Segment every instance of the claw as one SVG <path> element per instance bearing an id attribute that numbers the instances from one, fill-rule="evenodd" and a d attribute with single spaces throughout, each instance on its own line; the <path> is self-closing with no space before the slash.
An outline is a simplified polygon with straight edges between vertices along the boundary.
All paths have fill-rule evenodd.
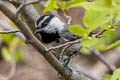
<path id="1" fill-rule="evenodd" d="M 69 72 L 69 77 L 72 76 L 73 72 L 71 68 L 68 67 L 68 65 L 64 65 L 63 71 L 68 70 Z"/>
<path id="2" fill-rule="evenodd" d="M 70 59 L 71 59 L 76 56 L 81 52 L 79 51 L 77 51 L 69 55 L 68 56 L 68 57 L 62 60 L 65 62 Z"/>

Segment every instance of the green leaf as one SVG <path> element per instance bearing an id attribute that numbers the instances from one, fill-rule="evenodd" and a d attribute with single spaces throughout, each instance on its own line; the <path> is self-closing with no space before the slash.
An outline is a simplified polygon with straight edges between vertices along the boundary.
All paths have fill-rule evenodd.
<path id="1" fill-rule="evenodd" d="M 120 68 L 118 68 L 118 69 L 114 71 L 112 76 L 108 76 L 100 80 L 120 80 Z"/>
<path id="2" fill-rule="evenodd" d="M 13 37 L 13 35 L 11 34 L 0 34 L 0 36 L 4 42 L 8 44 L 12 41 Z"/>
<path id="3" fill-rule="evenodd" d="M 82 49 L 80 50 L 83 54 L 90 55 L 91 54 L 90 50 L 87 49 L 89 48 L 82 47 L 84 48 L 80 48 Z"/>
<path id="4" fill-rule="evenodd" d="M 115 18 L 116 22 L 120 21 L 120 6 L 118 6 L 116 10 L 114 16 L 115 14 Z"/>
<path id="5" fill-rule="evenodd" d="M 112 4 L 115 6 L 119 6 L 120 4 L 120 0 L 112 0 Z"/>
<path id="6" fill-rule="evenodd" d="M 103 51 L 106 47 L 105 41 L 105 37 L 101 37 L 100 39 L 99 37 L 97 44 L 95 44 L 94 48 L 95 48 L 100 51 Z"/>
<path id="7" fill-rule="evenodd" d="M 115 21 L 120 21 L 120 10 L 118 10 L 118 14 L 117 12 L 115 19 L 117 20 Z"/>
<path id="8" fill-rule="evenodd" d="M 89 39 L 82 39 L 81 42 L 80 42 L 83 47 L 89 47 L 93 46 L 97 43 L 98 39 L 96 38 L 93 38 Z"/>
<path id="9" fill-rule="evenodd" d="M 72 25 L 74 26 L 69 26 L 69 28 L 68 28 L 70 32 L 74 33 L 76 35 L 80 36 L 84 36 L 88 35 L 88 34 L 87 30 L 86 30 L 79 25 Z"/>
<path id="10" fill-rule="evenodd" d="M 17 51 L 15 54 L 15 60 L 18 61 L 22 60 L 23 56 L 23 55 L 21 51 Z"/>
<path id="11" fill-rule="evenodd" d="M 83 7 L 87 10 L 101 11 L 111 11 L 112 8 L 114 8 L 111 3 L 111 0 L 95 0 L 97 1 L 89 2 L 82 2 L 81 5 Z"/>
<path id="12" fill-rule="evenodd" d="M 90 32 L 96 29 L 102 25 L 106 23 L 107 23 L 112 20 L 112 16 L 108 15 L 107 16 L 108 12 L 101 12 L 90 10 L 88 11 L 86 11 L 84 18 L 84 23 L 86 27 L 87 27 L 89 32 Z"/>
<path id="13" fill-rule="evenodd" d="M 15 37 L 14 37 L 9 46 L 9 49 L 10 53 L 14 53 L 14 52 L 16 48 L 16 44 L 17 46 L 20 40 L 19 38 Z"/>
<path id="14" fill-rule="evenodd" d="M 102 79 L 100 80 L 111 80 L 111 76 L 108 76 Z"/>
<path id="15" fill-rule="evenodd" d="M 87 27 L 89 31 L 95 30 L 96 28 L 101 27 L 101 25 L 105 24 L 112 20 L 114 16 L 114 14 L 119 10 L 115 10 L 119 7 L 118 6 L 114 6 L 112 0 L 95 0 L 97 1 L 89 2 L 82 2 L 81 5 L 83 7 L 87 10 L 86 11 L 84 18 L 84 23 L 86 27 Z"/>
<path id="16" fill-rule="evenodd" d="M 48 0 L 45 6 L 44 12 L 53 11 L 57 10 L 59 8 L 58 5 L 59 1 L 57 0 Z"/>
<path id="17" fill-rule="evenodd" d="M 119 46 L 120 46 L 120 40 L 119 40 L 114 43 L 110 45 L 106 48 L 105 49 L 105 50 L 109 50 L 113 48 L 115 48 Z"/>
<path id="18" fill-rule="evenodd" d="M 116 36 L 117 34 L 115 30 L 112 30 L 110 29 L 106 31 L 102 34 L 106 36 L 105 38 L 105 42 L 108 44 L 113 43 L 111 42 L 115 41 Z"/>
<path id="19" fill-rule="evenodd" d="M 101 27 L 101 25 L 105 24 L 112 20 L 114 18 L 117 20 L 115 21 L 119 21 L 120 19 L 120 7 L 119 3 L 120 5 L 120 1 L 116 0 L 95 0 L 97 1 L 89 2 L 82 2 L 81 5 L 83 7 L 87 10 L 86 11 L 84 18 L 84 22 L 85 26 L 89 29 L 89 31 L 95 30 L 96 28 Z"/>
<path id="20" fill-rule="evenodd" d="M 120 80 L 120 68 L 116 70 L 115 70 L 111 79 L 112 80 Z"/>
<path id="21" fill-rule="evenodd" d="M 63 2 L 59 2 L 60 10 L 61 8 L 64 12 L 66 9 L 66 1 L 61 1 Z"/>
<path id="22" fill-rule="evenodd" d="M 82 5 L 79 3 L 87 1 L 85 0 L 71 0 L 73 1 L 68 1 L 67 4 L 67 8 L 80 7 Z"/>
<path id="23" fill-rule="evenodd" d="M 18 29 L 18 27 L 12 22 L 9 23 L 13 28 Z"/>
<path id="24" fill-rule="evenodd" d="M 98 0 L 98 5 L 99 3 L 109 7 L 112 6 L 112 0 Z"/>
<path id="25" fill-rule="evenodd" d="M 12 58 L 8 50 L 6 50 L 8 49 L 4 47 L 2 50 L 2 55 L 5 60 L 5 61 L 9 62 L 13 59 Z"/>

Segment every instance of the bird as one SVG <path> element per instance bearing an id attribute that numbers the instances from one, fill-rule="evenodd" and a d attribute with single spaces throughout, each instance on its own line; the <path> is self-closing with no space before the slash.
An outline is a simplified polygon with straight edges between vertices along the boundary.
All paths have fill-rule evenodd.
<path id="1" fill-rule="evenodd" d="M 82 38 L 80 37 L 82 36 L 77 36 L 73 33 L 69 31 L 68 26 L 69 28 L 69 24 L 67 24 L 58 18 L 57 16 L 53 15 L 43 15 L 39 17 L 35 23 L 35 26 L 36 28 L 34 33 L 36 34 L 40 34 L 41 38 L 41 41 L 46 44 L 48 44 L 52 46 L 56 46 L 60 44 L 67 43 L 65 42 L 72 41 L 78 39 Z M 79 51 L 81 47 L 81 45 L 79 44 L 75 44 L 73 45 L 68 49 L 66 50 L 65 54 L 67 54 L 67 55 L 71 53 L 72 52 L 74 53 L 75 51 Z M 61 50 L 63 49 L 62 47 Z"/>
<path id="2" fill-rule="evenodd" d="M 64 40 L 62 41 L 70 41 L 74 40 L 78 38 L 80 38 L 80 37 L 75 35 L 68 30 L 68 27 L 69 25 L 65 23 L 56 16 L 54 15 L 44 15 L 39 18 L 38 19 L 35 24 L 36 28 L 34 33 L 37 34 L 38 32 L 41 36 L 42 42 L 45 43 L 49 43 L 54 42 L 54 41 L 59 43 L 59 40 L 62 39 Z"/>

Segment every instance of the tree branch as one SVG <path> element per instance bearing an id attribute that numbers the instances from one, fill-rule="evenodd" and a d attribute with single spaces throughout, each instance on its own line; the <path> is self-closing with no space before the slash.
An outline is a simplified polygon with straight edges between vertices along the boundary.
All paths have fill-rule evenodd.
<path id="1" fill-rule="evenodd" d="M 21 4 L 19 8 L 18 8 L 16 12 L 16 16 L 18 16 L 21 10 L 26 6 L 31 4 L 35 4 L 41 1 L 42 0 L 35 0 L 37 1 L 33 1 Z"/>
<path id="2" fill-rule="evenodd" d="M 23 7 L 21 11 L 21 15 L 22 19 L 26 22 L 24 23 L 27 23 L 28 26 L 33 33 L 35 29 L 35 23 L 40 16 L 39 15 L 36 11 L 34 7 L 32 7 L 34 6 L 30 4 L 28 5 Z M 19 9 L 19 6 L 23 5 L 21 3 L 21 5 L 17 3 L 17 1 L 13 3 L 14 6 Z M 27 1 L 26 5 L 28 3 Z M 23 4 L 25 4 L 24 2 Z"/>
<path id="3" fill-rule="evenodd" d="M 97 58 L 98 56 L 98 59 L 102 62 L 109 68 L 111 72 L 115 72 L 113 71 L 117 68 L 115 66 L 108 62 L 100 52 L 95 49 L 91 47 L 91 48 L 88 49 L 92 52 L 93 52 L 93 53 Z"/>

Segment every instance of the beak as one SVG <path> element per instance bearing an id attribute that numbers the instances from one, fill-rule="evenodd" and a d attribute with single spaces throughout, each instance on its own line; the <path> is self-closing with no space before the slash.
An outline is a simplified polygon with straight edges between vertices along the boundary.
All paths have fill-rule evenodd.
<path id="1" fill-rule="evenodd" d="M 36 29 L 34 33 L 35 34 L 39 33 L 43 30 L 39 29 Z"/>

